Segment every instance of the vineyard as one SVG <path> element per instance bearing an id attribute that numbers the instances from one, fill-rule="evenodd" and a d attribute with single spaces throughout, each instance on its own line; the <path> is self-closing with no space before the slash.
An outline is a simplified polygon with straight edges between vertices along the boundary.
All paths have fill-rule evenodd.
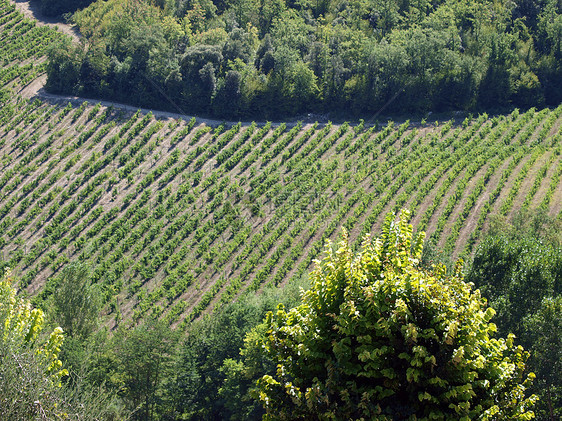
<path id="1" fill-rule="evenodd" d="M 440 248 L 457 256 L 470 254 L 494 213 L 508 217 L 521 208 L 539 208 L 556 217 L 562 210 L 561 108 L 523 111 L 501 116 L 482 115 L 454 121 L 417 124 L 389 122 L 383 125 L 283 124 L 260 123 L 208 126 L 195 120 L 157 119 L 150 113 L 131 113 L 98 104 L 59 105 L 21 98 L 15 93 L 43 72 L 42 59 L 46 46 L 61 34 L 24 19 L 7 0 L 0 0 L 0 88 L 9 89 L 14 95 L 0 110 L 0 260 L 7 261 L 28 292 L 43 299 L 56 288 L 61 268 L 70 261 L 82 261 L 90 265 L 93 282 L 100 284 L 111 323 L 157 316 L 181 328 L 203 312 L 230 301 L 245 291 L 258 291 L 266 284 L 279 285 L 305 275 L 328 238 L 334 239 L 345 226 L 354 240 L 377 229 L 387 213 L 407 206 L 413 213 L 413 225 L 426 232 Z"/>
<path id="2" fill-rule="evenodd" d="M 0 90 L 7 90 L 15 93 L 45 72 L 45 52 L 49 45 L 65 36 L 50 27 L 37 25 L 35 21 L 26 18 L 17 10 L 15 5 L 7 0 L 1 0 L 0 5 L 0 27 L 2 31 L 0 35 Z"/>

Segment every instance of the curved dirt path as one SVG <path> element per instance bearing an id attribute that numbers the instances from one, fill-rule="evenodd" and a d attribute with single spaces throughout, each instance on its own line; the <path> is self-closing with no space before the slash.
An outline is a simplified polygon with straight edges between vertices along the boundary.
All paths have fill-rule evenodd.
<path id="1" fill-rule="evenodd" d="M 228 125 L 236 124 L 240 121 L 226 121 L 222 119 L 212 119 L 180 113 L 137 107 L 127 104 L 104 100 L 64 95 L 58 95 L 47 93 L 44 88 L 46 76 L 42 75 L 23 88 L 19 93 L 22 97 L 30 99 L 37 98 L 50 103 L 67 103 L 80 104 L 84 101 L 94 104 L 98 102 L 105 106 L 109 106 L 130 112 L 135 112 L 139 109 L 144 113 L 152 112 L 155 117 L 161 119 L 190 119 L 194 116 L 199 123 L 216 126 L 224 122 Z M 70 25 L 54 18 L 47 17 L 41 12 L 39 3 L 29 0 L 11 0 L 25 17 L 35 20 L 38 25 L 50 26 L 72 37 L 73 41 L 77 43 L 81 41 L 81 35 L 76 25 Z M 324 124 L 330 121 L 337 125 L 346 121 L 353 125 L 360 122 L 347 119 L 343 120 L 329 118 L 329 115 L 310 114 L 296 117 L 290 120 L 281 120 L 271 123 L 274 127 L 284 122 L 289 128 L 295 126 L 299 121 L 305 124 L 319 123 Z M 456 111 L 443 120 L 453 118 L 456 124 L 460 124 L 464 118 L 464 112 Z M 387 120 L 392 120 L 397 124 L 402 124 L 406 118 L 387 116 Z M 410 121 L 410 127 L 422 127 L 421 121 Z M 365 127 L 371 127 L 373 123 L 372 118 L 364 122 Z M 266 124 L 266 121 L 255 121 L 259 125 Z M 244 124 L 251 124 L 251 122 L 240 122 Z M 381 115 L 381 121 L 385 120 Z"/>
<path id="2" fill-rule="evenodd" d="M 191 118 L 195 118 L 198 124 L 203 123 L 210 126 L 216 126 L 223 123 L 230 125 L 236 124 L 240 121 L 229 121 L 218 119 L 203 118 L 198 116 L 176 113 L 154 109 L 143 108 L 113 101 L 65 95 L 60 95 L 48 93 L 44 88 L 44 84 L 46 80 L 46 75 L 43 75 L 24 88 L 19 94 L 29 99 L 37 98 L 45 102 L 53 104 L 66 104 L 69 102 L 75 105 L 79 105 L 86 101 L 90 104 L 95 104 L 99 103 L 103 106 L 110 107 L 128 112 L 133 113 L 140 109 L 142 114 L 147 114 L 150 112 L 158 119 L 182 119 L 188 122 Z M 287 122 L 283 122 L 289 127 L 296 125 L 298 120 Z M 250 125 L 252 121 L 242 121 L 242 125 Z M 255 124 L 262 125 L 267 123 L 259 121 Z M 273 127 L 281 123 L 281 122 L 272 123 Z"/>
<path id="3" fill-rule="evenodd" d="M 38 3 L 27 0 L 12 0 L 20 12 L 27 18 L 35 20 L 39 26 L 49 26 L 55 28 L 64 33 L 72 37 L 75 42 L 80 42 L 80 34 L 78 30 L 75 26 L 67 24 L 55 18 L 46 17 L 41 11 Z"/>

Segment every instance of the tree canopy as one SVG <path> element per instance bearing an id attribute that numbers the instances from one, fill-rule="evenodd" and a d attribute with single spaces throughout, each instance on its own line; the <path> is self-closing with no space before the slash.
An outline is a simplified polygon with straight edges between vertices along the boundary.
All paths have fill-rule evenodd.
<path id="1" fill-rule="evenodd" d="M 59 17 L 85 7 L 92 3 L 95 0 L 31 0 L 40 4 L 41 11 L 45 16 L 54 17 Z"/>
<path id="2" fill-rule="evenodd" d="M 211 114 L 232 118 L 244 116 L 273 118 L 301 113 L 330 111 L 367 115 L 384 110 L 398 112 L 498 109 L 559 104 L 562 98 L 559 80 L 562 75 L 561 59 L 562 9 L 556 0 L 517 2 L 482 0 L 414 1 L 380 0 L 347 1 L 231 0 L 158 1 L 152 0 L 99 0 L 72 15 L 86 41 L 81 49 L 62 45 L 53 50 L 48 68 L 49 87 L 53 90 L 106 97 L 140 105 Z"/>
<path id="3" fill-rule="evenodd" d="M 402 211 L 396 223 L 394 215 L 387 216 L 380 237 L 374 241 L 366 237 L 358 254 L 354 255 L 345 236 L 336 248 L 328 243 L 325 258 L 318 262 L 311 276 L 312 288 L 302 295 L 302 304 L 288 312 L 281 306 L 268 314 L 264 327 L 266 335 L 248 345 L 276 362 L 276 373 L 264 375 L 259 381 L 259 396 L 267 411 L 265 419 L 419 419 L 531 419 L 534 415 L 531 409 L 536 398 L 525 393 L 534 375 L 524 373 L 528 353 L 514 343 L 514 335 L 495 339 L 496 326 L 490 321 L 495 312 L 471 285 L 462 281 L 460 262 L 452 274 L 447 274 L 444 267 L 437 266 L 430 270 L 421 269 L 418 265 L 422 250 L 423 234 L 414 240 L 406 211 Z"/>
<path id="4" fill-rule="evenodd" d="M 539 419 L 552 420 L 558 419 L 562 414 L 562 295 L 562 257 L 560 220 L 548 217 L 547 212 L 520 212 L 510 224 L 499 220 L 493 224 L 488 234 L 476 250 L 472 264 L 467 274 L 467 280 L 474 283 L 497 311 L 498 327 L 499 333 L 503 335 L 512 332 L 517 335 L 519 341 L 530 353 L 529 366 L 537 376 L 533 390 L 540 398 L 536 411 Z"/>
<path id="5" fill-rule="evenodd" d="M 63 408 L 55 391 L 61 386 L 61 378 L 68 374 L 58 357 L 63 340 L 63 333 L 60 327 L 55 328 L 46 339 L 40 336 L 44 327 L 44 315 L 40 309 L 33 309 L 28 301 L 18 296 L 9 271 L 6 272 L 0 280 L 0 406 L 3 419 L 19 420 L 45 416 L 53 419 L 62 415 Z"/>

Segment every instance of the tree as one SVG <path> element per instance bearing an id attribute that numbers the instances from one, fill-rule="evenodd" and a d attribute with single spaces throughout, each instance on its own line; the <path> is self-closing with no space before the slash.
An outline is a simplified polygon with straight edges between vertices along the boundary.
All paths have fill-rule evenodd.
<path id="1" fill-rule="evenodd" d="M 358 255 L 354 256 L 345 233 L 335 252 L 328 243 L 325 257 L 311 273 L 312 288 L 303 294 L 301 305 L 287 312 L 281 305 L 275 313 L 269 313 L 265 322 L 266 336 L 251 345 L 277 362 L 276 374 L 263 376 L 258 382 L 260 398 L 267 412 L 265 419 L 426 419 L 496 419 L 525 420 L 533 418 L 532 405 L 537 397 L 524 394 L 533 376 L 524 374 L 527 352 L 513 343 L 514 336 L 494 339 L 495 325 L 489 321 L 495 313 L 472 287 L 462 281 L 460 262 L 449 276 L 441 265 L 427 271 L 418 267 L 424 236 L 420 234 L 414 242 L 408 212 L 402 211 L 397 223 L 392 214 L 386 217 L 381 237 L 373 241 L 367 236 Z"/>
<path id="2" fill-rule="evenodd" d="M 79 71 L 80 75 L 80 87 L 82 92 L 92 95 L 104 94 L 103 90 L 105 85 L 104 81 L 106 78 L 109 66 L 109 57 L 105 54 L 104 49 L 101 45 L 92 44 L 82 57 L 82 59 Z"/>
<path id="3" fill-rule="evenodd" d="M 265 288 L 261 294 L 248 294 L 231 303 L 226 304 L 213 314 L 204 316 L 192 324 L 187 333 L 187 338 L 182 346 L 175 366 L 173 379 L 168 383 L 168 393 L 171 403 L 167 406 L 172 413 L 166 414 L 170 419 L 208 419 L 241 420 L 259 419 L 263 411 L 260 404 L 252 399 L 248 392 L 256 381 L 264 372 L 261 368 L 255 370 L 249 358 L 244 355 L 241 361 L 235 361 L 243 347 L 246 333 L 260 323 L 267 311 L 273 310 L 280 301 L 290 306 L 298 302 L 301 283 L 296 282 L 281 288 Z"/>
<path id="4" fill-rule="evenodd" d="M 8 270 L 0 281 L 0 411 L 3 418 L 12 420 L 29 419 L 42 416 L 42 419 L 55 419 L 62 415 L 65 409 L 60 398 L 61 379 L 67 373 L 58 357 L 63 338 L 62 328 L 58 327 L 46 338 L 40 336 L 44 325 L 44 316 L 41 310 L 32 308 L 30 303 L 17 295 Z"/>
<path id="5" fill-rule="evenodd" d="M 161 404 L 163 391 L 162 386 L 163 380 L 169 375 L 167 371 L 170 365 L 176 342 L 176 335 L 166 325 L 158 321 L 149 321 L 127 333 L 120 331 L 115 338 L 115 355 L 117 362 L 118 371 L 116 375 L 122 382 L 121 394 L 134 414 L 134 419 L 145 420 L 153 419 L 157 408 Z"/>
<path id="6" fill-rule="evenodd" d="M 227 40 L 222 49 L 222 54 L 226 62 L 229 60 L 233 62 L 238 58 L 242 60 L 246 63 L 248 63 L 252 54 L 252 41 L 250 35 L 237 27 L 230 32 Z"/>
<path id="7" fill-rule="evenodd" d="M 535 212 L 519 212 L 511 223 L 499 220 L 494 220 L 487 235 L 476 250 L 470 269 L 467 274 L 467 280 L 474 283 L 497 311 L 498 315 L 498 329 L 500 336 L 512 332 L 516 334 L 521 344 L 531 352 L 528 367 L 536 373 L 537 379 L 532 390 L 541 398 L 535 410 L 540 420 L 556 420 L 560 415 L 559 410 L 562 399 L 562 355 L 560 348 L 562 337 L 562 259 L 560 220 L 549 217 L 546 210 Z"/>
<path id="8" fill-rule="evenodd" d="M 97 326 L 98 322 L 99 311 L 101 306 L 99 294 L 96 288 L 90 284 L 90 279 L 87 266 L 79 263 L 74 263 L 66 266 L 62 271 L 60 280 L 53 294 L 53 303 L 54 317 L 56 321 L 70 337 L 78 338 L 83 340 L 89 336 Z"/>
<path id="9" fill-rule="evenodd" d="M 526 332 L 522 325 L 523 318 L 538 309 L 544 296 L 555 296 L 562 293 L 562 250 L 554 247 L 539 240 L 524 238 L 518 240 L 510 239 L 505 236 L 491 236 L 484 239 L 476 251 L 470 271 L 467 275 L 467 279 L 475 284 L 490 301 L 492 306 L 498 311 L 500 333 L 513 332 L 519 337 L 524 336 Z"/>
<path id="10" fill-rule="evenodd" d="M 93 333 L 99 325 L 99 312 L 101 308 L 101 300 L 99 292 L 96 286 L 90 284 L 90 278 L 87 266 L 80 263 L 73 263 L 64 267 L 59 276 L 44 289 L 52 292 L 45 306 L 50 309 L 48 318 L 56 325 L 61 326 L 67 336 L 61 348 L 60 356 L 69 372 L 67 383 L 77 388 L 81 383 L 83 379 L 91 375 L 90 362 Z"/>
<path id="11" fill-rule="evenodd" d="M 52 45 L 48 51 L 48 61 L 46 67 L 47 77 L 46 88 L 52 92 L 57 93 L 74 93 L 79 83 L 80 73 L 80 67 L 84 53 L 82 46 L 73 46 L 72 42 L 68 37 L 63 37 L 60 42 Z"/>
<path id="12" fill-rule="evenodd" d="M 538 418 L 551 421 L 559 420 L 562 415 L 562 362 L 562 294 L 555 298 L 547 297 L 543 300 L 539 309 L 535 312 L 528 315 L 524 321 L 525 330 L 531 338 L 531 350 L 530 365 L 538 373 L 535 388 L 539 393 L 541 405 L 537 408 Z"/>
<path id="13" fill-rule="evenodd" d="M 210 106 L 212 99 L 215 94 L 216 90 L 216 82 L 215 69 L 212 63 L 209 62 L 203 66 L 203 68 L 199 71 L 200 81 L 200 98 L 204 100 L 204 104 L 203 108 L 207 110 Z"/>
<path id="14" fill-rule="evenodd" d="M 513 50 L 513 46 L 515 39 L 512 34 L 499 34 L 495 33 L 491 36 L 490 45 L 490 51 L 488 59 L 488 68 L 480 85 L 479 100 L 484 107 L 499 107 L 507 105 L 512 92 L 510 67 L 514 64 L 515 56 Z"/>
<path id="15" fill-rule="evenodd" d="M 223 61 L 223 57 L 220 50 L 217 46 L 203 45 L 195 45 L 187 50 L 181 61 L 181 70 L 183 82 L 183 90 L 185 94 L 185 105 L 189 107 L 193 110 L 207 110 L 210 104 L 211 98 L 215 93 L 216 87 L 216 70 L 221 68 Z"/>
<path id="16" fill-rule="evenodd" d="M 204 317 L 198 321 L 190 328 L 187 339 L 183 345 L 175 369 L 176 376 L 170 385 L 169 395 L 173 398 L 174 419 L 229 419 L 231 414 L 225 408 L 234 396 L 219 396 L 218 391 L 224 380 L 225 375 L 221 371 L 221 367 L 225 359 L 236 357 L 242 345 L 245 333 L 259 323 L 265 312 L 256 306 L 247 306 L 247 300 L 243 300 L 239 303 L 233 303 L 227 306 L 212 317 L 208 316 Z"/>
<path id="17" fill-rule="evenodd" d="M 226 74 L 223 82 L 218 90 L 215 102 L 215 108 L 218 114 L 226 118 L 232 118 L 237 115 L 240 107 L 241 95 L 241 76 L 239 72 L 235 70 L 229 70 Z"/>

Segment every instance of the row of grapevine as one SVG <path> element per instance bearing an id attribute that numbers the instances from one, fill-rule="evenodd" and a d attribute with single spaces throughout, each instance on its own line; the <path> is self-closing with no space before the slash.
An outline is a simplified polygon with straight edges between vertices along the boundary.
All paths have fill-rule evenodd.
<path id="1" fill-rule="evenodd" d="M 168 124 L 137 112 L 121 121 L 116 111 L 83 102 L 79 107 L 23 103 L 1 133 L 2 155 L 18 154 L 16 159 L 5 160 L 0 184 L 3 253 L 23 274 L 23 280 L 34 290 L 37 279 L 44 281 L 43 296 L 48 295 L 56 283 L 56 274 L 66 262 L 78 259 L 91 263 L 93 280 L 101 284 L 108 308 L 116 308 L 127 299 L 137 303 L 125 316 L 138 319 L 151 314 L 164 317 L 170 322 L 188 322 L 212 305 L 228 301 L 247 288 L 256 290 L 266 283 L 281 283 L 304 274 L 327 238 L 333 238 L 342 226 L 358 227 L 351 235 L 355 238 L 374 229 L 387 211 L 406 206 L 423 210 L 421 222 L 439 236 L 451 225 L 448 247 L 453 247 L 478 198 L 489 190 L 490 179 L 502 168 L 495 190 L 518 189 L 523 174 L 552 147 L 550 134 L 533 136 L 528 127 L 554 126 L 560 110 L 527 113 L 493 120 L 484 115 L 456 127 L 451 121 L 436 129 L 410 128 L 408 123 L 364 128 L 328 125 L 294 126 L 222 126 L 212 129 L 193 120 Z M 530 207 L 550 165 L 558 164 L 554 151 L 540 166 L 541 182 L 535 181 L 526 193 Z M 555 195 L 561 171 L 552 171 L 550 194 Z M 526 162 L 517 176 L 511 174 L 521 160 Z"/>
<path id="2" fill-rule="evenodd" d="M 512 214 L 520 201 L 524 207 L 541 207 L 551 212 L 561 192 L 560 125 L 562 109 L 520 112 L 492 118 L 485 115 L 428 126 L 402 122 L 377 126 L 341 124 L 221 124 L 211 127 L 194 119 L 158 120 L 150 113 L 129 113 L 92 103 L 54 105 L 15 96 L 0 111 L 0 259 L 8 262 L 20 276 L 22 286 L 42 300 L 56 288 L 58 275 L 67 262 L 79 260 L 90 265 L 92 281 L 100 285 L 112 324 L 153 316 L 163 318 L 173 325 L 184 326 L 205 311 L 232 300 L 245 291 L 258 291 L 267 284 L 280 284 L 304 275 L 328 239 L 334 239 L 345 226 L 354 240 L 377 229 L 387 212 L 408 206 L 416 214 L 414 222 L 446 249 L 470 254 L 491 213 Z M 58 35 L 23 18 L 7 0 L 0 0 L 0 36 L 1 42 L 0 85 L 15 89 L 41 72 L 41 65 L 31 64 Z M 478 227 L 471 233 L 465 232 L 471 226 Z"/>
<path id="3" fill-rule="evenodd" d="M 9 0 L 0 0 L 0 89 L 8 89 L 16 93 L 45 72 L 45 54 L 48 47 L 65 36 L 50 27 L 37 25 L 36 21 L 24 17 Z"/>

